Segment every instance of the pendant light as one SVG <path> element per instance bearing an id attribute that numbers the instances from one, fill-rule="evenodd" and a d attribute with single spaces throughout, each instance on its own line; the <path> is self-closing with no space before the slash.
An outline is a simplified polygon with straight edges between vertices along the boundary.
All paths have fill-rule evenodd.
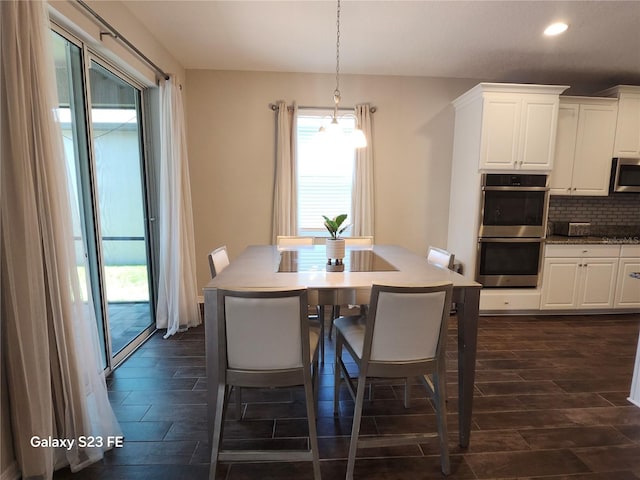
<path id="1" fill-rule="evenodd" d="M 340 23 L 341 1 L 337 0 L 336 23 L 336 86 L 333 95 L 334 107 L 331 121 L 327 127 L 320 127 L 319 133 L 325 138 L 327 142 L 336 143 L 346 135 L 339 123 L 338 118 L 338 114 L 339 104 L 341 100 L 341 95 L 339 87 L 340 61 Z M 357 122 L 356 118 L 356 126 L 349 136 L 348 141 L 353 148 L 362 148 L 367 146 L 367 139 Z M 356 116 L 353 114 L 347 114 L 343 117 L 350 116 Z"/>

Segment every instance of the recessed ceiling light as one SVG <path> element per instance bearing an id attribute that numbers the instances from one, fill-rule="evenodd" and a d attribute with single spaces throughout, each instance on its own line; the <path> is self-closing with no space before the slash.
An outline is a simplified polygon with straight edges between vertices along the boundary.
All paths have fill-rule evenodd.
<path id="1" fill-rule="evenodd" d="M 564 32 L 568 29 L 568 25 L 565 23 L 560 22 L 549 25 L 544 31 L 544 34 L 548 36 L 553 36 L 558 35 Z"/>

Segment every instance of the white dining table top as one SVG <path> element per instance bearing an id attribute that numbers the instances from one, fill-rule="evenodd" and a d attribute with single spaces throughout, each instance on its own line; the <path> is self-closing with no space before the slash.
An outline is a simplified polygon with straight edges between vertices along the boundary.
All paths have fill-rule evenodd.
<path id="1" fill-rule="evenodd" d="M 450 270 L 429 264 L 425 258 L 399 246 L 389 245 L 375 245 L 369 249 L 395 267 L 394 271 L 327 272 L 323 265 L 303 271 L 293 272 L 278 272 L 281 252 L 275 245 L 248 246 L 240 256 L 233 260 L 227 268 L 208 283 L 204 290 L 219 288 L 231 289 L 240 288 L 283 288 L 304 287 L 310 289 L 369 289 L 373 283 L 401 285 L 420 285 L 448 281 L 452 282 L 455 288 L 481 288 L 480 284 Z M 313 249 L 315 255 L 318 249 L 324 251 L 324 245 L 317 246 L 287 247 L 287 250 Z M 362 249 L 362 247 L 346 247 L 347 255 L 350 249 Z"/>

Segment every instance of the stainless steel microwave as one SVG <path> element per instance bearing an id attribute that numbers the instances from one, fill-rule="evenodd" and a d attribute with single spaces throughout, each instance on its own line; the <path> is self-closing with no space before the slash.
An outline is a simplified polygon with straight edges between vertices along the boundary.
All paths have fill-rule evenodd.
<path id="1" fill-rule="evenodd" d="M 640 192 L 640 158 L 614 158 L 612 162 L 610 185 L 610 193 L 617 193 Z"/>

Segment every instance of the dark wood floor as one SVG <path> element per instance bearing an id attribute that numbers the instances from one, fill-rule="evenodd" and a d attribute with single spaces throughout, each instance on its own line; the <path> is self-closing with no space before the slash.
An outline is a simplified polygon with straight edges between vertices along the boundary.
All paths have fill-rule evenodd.
<path id="1" fill-rule="evenodd" d="M 538 317 L 484 317 L 480 319 L 479 345 L 471 443 L 467 451 L 457 446 L 457 415 L 449 413 L 452 479 L 640 480 L 640 409 L 628 402 L 640 321 L 640 315 L 608 316 Z M 104 460 L 74 475 L 65 469 L 56 473 L 54 479 L 114 479 L 192 480 L 207 479 L 209 456 L 206 428 L 206 391 L 204 329 L 200 327 L 165 340 L 157 333 L 108 379 L 111 400 L 125 435 L 124 447 L 108 452 Z M 240 423 L 231 418 L 226 425 L 226 446 L 307 448 L 303 395 L 300 390 L 244 391 L 244 418 Z M 376 385 L 374 399 L 366 404 L 361 430 L 363 434 L 390 434 L 435 429 L 434 411 L 416 386 L 411 407 L 405 410 L 401 402 L 402 388 L 398 385 Z M 333 418 L 331 401 L 333 376 L 332 344 L 327 342 L 328 355 L 321 378 L 318 427 L 323 480 L 344 479 L 353 403 L 342 394 L 341 417 Z M 356 466 L 356 479 L 442 479 L 435 442 L 409 447 L 360 450 Z M 311 463 L 279 464 L 221 464 L 217 478 L 229 480 L 258 479 L 299 480 L 312 478 Z M 457 411 L 455 320 L 449 332 L 449 412 Z"/>

